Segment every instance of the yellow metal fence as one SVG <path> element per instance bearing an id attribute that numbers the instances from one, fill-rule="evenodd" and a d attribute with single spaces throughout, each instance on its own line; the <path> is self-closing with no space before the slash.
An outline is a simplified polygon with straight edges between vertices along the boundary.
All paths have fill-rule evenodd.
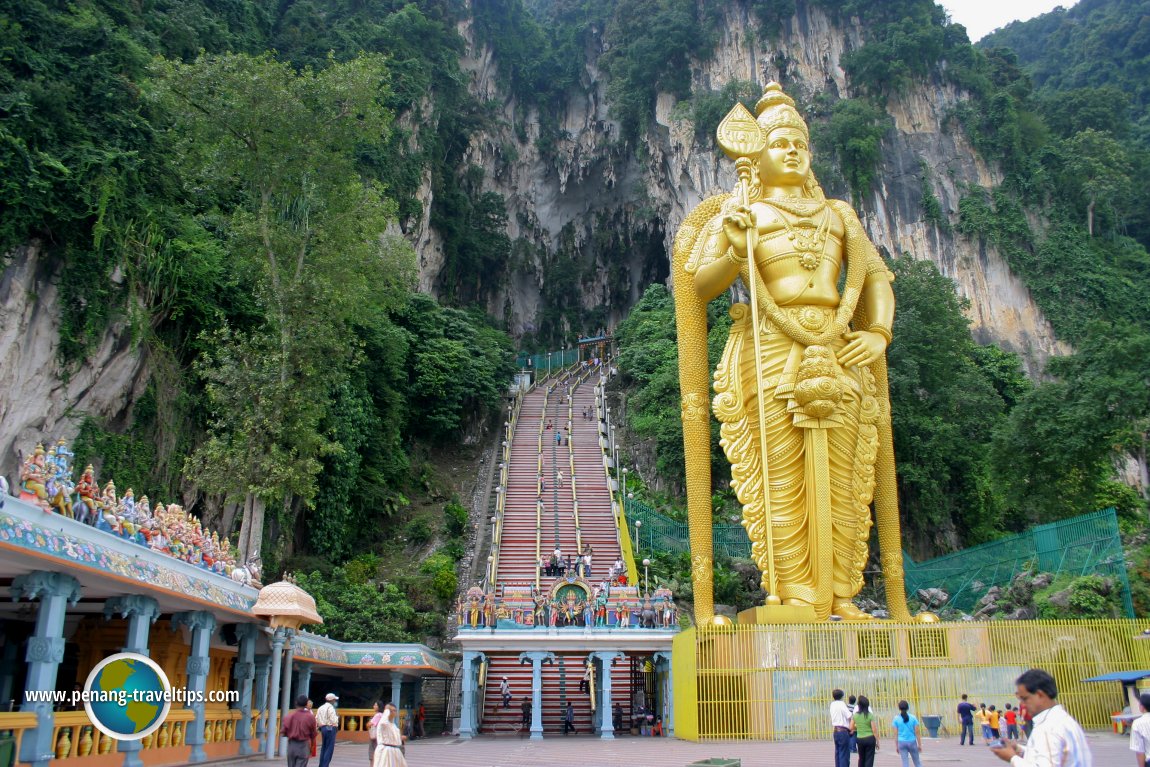
<path id="1" fill-rule="evenodd" d="M 905 699 L 921 721 L 924 715 L 939 715 L 950 732 L 957 732 L 956 705 L 964 692 L 976 704 L 1016 704 L 1014 679 L 1029 667 L 1043 668 L 1053 674 L 1059 686 L 1059 701 L 1088 729 L 1110 729 L 1112 715 L 1125 705 L 1118 683 L 1083 683 L 1086 678 L 1110 672 L 1150 668 L 1150 642 L 1135 639 L 1146 626 L 1133 620 L 1105 621 L 1012 621 L 927 624 L 889 624 L 739 625 L 732 627 L 699 627 L 683 632 L 674 640 L 673 661 L 675 685 L 676 735 L 686 739 L 742 739 L 797 740 L 830 737 L 828 710 L 833 688 L 868 697 L 887 734 L 899 700 Z"/>

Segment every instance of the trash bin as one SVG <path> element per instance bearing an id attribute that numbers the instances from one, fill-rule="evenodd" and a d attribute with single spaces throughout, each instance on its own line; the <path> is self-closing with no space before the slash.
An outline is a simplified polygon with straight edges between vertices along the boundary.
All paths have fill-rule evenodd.
<path id="1" fill-rule="evenodd" d="M 4 731 L 0 733 L 0 767 L 10 767 L 14 764 L 15 750 L 15 738 L 12 731 Z"/>
<path id="2" fill-rule="evenodd" d="M 938 715 L 924 715 L 922 720 L 930 738 L 937 738 L 942 721 L 942 717 Z"/>

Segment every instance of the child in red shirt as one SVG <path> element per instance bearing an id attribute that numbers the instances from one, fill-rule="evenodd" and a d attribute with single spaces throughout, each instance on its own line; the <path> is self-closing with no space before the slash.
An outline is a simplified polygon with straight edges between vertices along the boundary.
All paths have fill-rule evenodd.
<path id="1" fill-rule="evenodd" d="M 1006 723 L 1007 729 L 1006 738 L 1016 740 L 1019 736 L 1017 716 L 1017 711 L 1012 709 L 1011 704 L 1006 704 L 1006 709 L 1003 715 Z"/>

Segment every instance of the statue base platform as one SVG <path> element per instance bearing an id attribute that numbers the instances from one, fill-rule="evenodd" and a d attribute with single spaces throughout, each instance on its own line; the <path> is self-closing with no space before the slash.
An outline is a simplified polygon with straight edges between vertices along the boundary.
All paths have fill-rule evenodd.
<path id="1" fill-rule="evenodd" d="M 762 605 L 739 612 L 737 616 L 737 624 L 742 625 L 810 624 L 818 622 L 813 605 L 802 606 L 792 605 Z"/>

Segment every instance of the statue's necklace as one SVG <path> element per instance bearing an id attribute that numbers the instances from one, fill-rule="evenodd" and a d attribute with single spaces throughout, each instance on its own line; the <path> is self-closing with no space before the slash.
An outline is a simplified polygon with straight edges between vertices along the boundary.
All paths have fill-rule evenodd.
<path id="1" fill-rule="evenodd" d="M 766 199 L 766 203 L 780 211 L 796 216 L 800 220 L 793 226 L 786 215 L 779 216 L 799 256 L 799 262 L 802 267 L 810 271 L 817 269 L 823 260 L 831 217 L 825 201 L 819 201 L 813 204 L 809 202 L 785 201 L 778 199 Z M 816 224 L 812 218 L 821 212 L 822 216 Z"/>

